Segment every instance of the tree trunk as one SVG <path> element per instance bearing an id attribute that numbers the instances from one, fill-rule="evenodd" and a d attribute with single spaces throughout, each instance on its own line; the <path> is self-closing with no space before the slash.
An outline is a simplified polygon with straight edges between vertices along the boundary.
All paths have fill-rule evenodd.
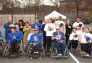
<path id="1" fill-rule="evenodd" d="M 75 1 L 76 7 L 76 17 L 80 16 L 79 15 L 79 4 L 78 0 Z"/>
<path id="2" fill-rule="evenodd" d="M 37 9 L 35 4 L 35 18 L 37 18 Z"/>

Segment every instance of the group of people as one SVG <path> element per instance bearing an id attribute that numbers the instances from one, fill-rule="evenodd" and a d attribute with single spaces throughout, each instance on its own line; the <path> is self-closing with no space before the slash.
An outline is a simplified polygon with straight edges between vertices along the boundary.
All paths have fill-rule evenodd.
<path id="1" fill-rule="evenodd" d="M 19 23 L 14 23 L 11 21 L 10 21 L 4 25 L 5 31 L 5 40 L 10 43 L 15 42 L 16 42 L 21 45 L 19 46 L 23 49 L 25 49 L 28 44 L 32 44 L 34 47 L 35 45 L 34 49 L 39 48 L 41 47 L 44 52 L 46 52 L 47 57 L 48 55 L 48 51 L 49 53 L 52 46 L 52 43 L 54 43 L 54 46 L 57 47 L 58 54 L 63 54 L 65 50 L 66 46 L 67 45 L 68 45 L 68 49 L 70 50 L 72 49 L 73 51 L 77 50 L 79 43 L 81 46 L 81 55 L 88 56 L 92 55 L 91 54 L 92 49 L 91 45 L 92 39 L 92 35 L 89 31 L 88 27 L 85 27 L 85 26 L 81 21 L 80 17 L 77 17 L 76 21 L 73 25 L 68 21 L 65 23 L 62 18 L 60 15 L 59 19 L 56 19 L 55 22 L 52 22 L 52 20 L 50 18 L 45 20 L 44 23 L 40 23 L 38 19 L 35 19 L 35 22 L 32 24 L 28 23 L 30 22 L 25 22 L 25 24 L 23 20 L 19 20 Z M 1 32 L 0 35 L 1 37 Z"/>
<path id="2" fill-rule="evenodd" d="M 80 55 L 82 56 L 86 56 L 87 57 L 91 55 L 92 47 L 92 32 L 91 34 L 89 28 L 84 25 L 81 21 L 80 17 L 78 17 L 77 20 L 78 21 L 73 24 L 73 29 L 71 33 L 70 32 L 69 40 L 70 42 L 68 48 L 71 49 L 71 47 L 73 51 L 76 51 L 78 49 L 78 45 L 82 46 L 79 48 L 81 48 Z"/>

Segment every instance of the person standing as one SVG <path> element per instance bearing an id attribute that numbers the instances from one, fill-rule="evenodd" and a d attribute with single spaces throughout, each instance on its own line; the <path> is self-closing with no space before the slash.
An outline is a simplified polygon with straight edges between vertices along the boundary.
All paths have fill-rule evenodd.
<path id="1" fill-rule="evenodd" d="M 30 27 L 29 22 L 26 22 L 24 27 L 23 30 L 24 34 L 23 45 L 24 49 L 25 47 L 28 43 L 27 39 L 29 32 L 30 34 L 31 26 Z"/>
<path id="2" fill-rule="evenodd" d="M 35 23 L 33 25 L 32 23 L 32 28 L 39 28 L 41 32 L 41 24 L 38 19 L 35 19 Z"/>
<path id="3" fill-rule="evenodd" d="M 77 21 L 73 24 L 73 28 L 79 28 L 80 27 L 81 31 L 84 26 L 83 22 L 81 22 L 81 18 L 79 17 L 77 17 Z"/>
<path id="4" fill-rule="evenodd" d="M 65 28 L 66 26 L 66 46 L 68 43 L 70 34 L 72 33 L 72 28 L 73 30 L 72 24 L 71 26 L 70 21 L 67 21 L 66 24 Z"/>
<path id="5" fill-rule="evenodd" d="M 23 30 L 24 26 L 24 21 L 23 20 L 19 20 L 19 30 L 24 34 Z"/>
<path id="6" fill-rule="evenodd" d="M 50 52 L 50 49 L 52 41 L 51 37 L 53 36 L 53 32 L 55 32 L 56 31 L 55 26 L 51 21 L 52 20 L 48 19 L 47 18 L 46 23 L 44 30 L 46 33 L 46 48 L 45 46 L 46 50 L 46 56 L 50 56 L 49 55 L 48 53 Z"/>
<path id="7" fill-rule="evenodd" d="M 12 20 L 10 20 L 4 25 L 5 33 L 5 38 L 7 41 L 7 36 L 10 31 L 10 27 L 8 27 L 12 24 L 13 24 Z"/>

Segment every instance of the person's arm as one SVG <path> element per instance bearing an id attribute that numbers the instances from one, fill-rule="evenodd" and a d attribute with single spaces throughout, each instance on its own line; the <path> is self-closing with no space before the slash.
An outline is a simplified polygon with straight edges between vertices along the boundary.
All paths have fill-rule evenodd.
<path id="1" fill-rule="evenodd" d="M 56 39 L 55 32 L 51 35 L 54 35 L 50 38 L 53 40 L 55 40 Z"/>
<path id="2" fill-rule="evenodd" d="M 6 38 L 8 39 L 5 41 L 10 42 L 10 36 L 11 34 L 9 32 Z"/>
<path id="3" fill-rule="evenodd" d="M 23 40 L 23 33 L 21 32 L 19 32 L 18 36 L 17 40 L 18 38 L 18 42 L 19 41 Z"/>
<path id="4" fill-rule="evenodd" d="M 54 40 L 57 38 L 54 36 L 51 37 L 53 41 Z"/>
<path id="5" fill-rule="evenodd" d="M 31 29 L 30 25 L 29 27 L 24 26 L 23 30 L 24 32 L 30 30 Z"/>
<path id="6" fill-rule="evenodd" d="M 65 34 L 63 32 L 61 36 L 63 37 L 61 37 L 61 41 L 59 42 L 64 43 L 65 41 Z"/>
<path id="7" fill-rule="evenodd" d="M 27 39 L 29 43 L 30 38 L 32 34 L 33 33 L 30 33 L 27 38 Z"/>
<path id="8" fill-rule="evenodd" d="M 63 27 L 64 33 L 66 33 L 66 31 L 65 22 Z"/>
<path id="9" fill-rule="evenodd" d="M 2 34 L 0 30 L 0 37 L 2 37 Z"/>
<path id="10" fill-rule="evenodd" d="M 42 43 L 43 41 L 43 35 L 41 34 L 39 34 L 39 39 L 38 44 Z"/>

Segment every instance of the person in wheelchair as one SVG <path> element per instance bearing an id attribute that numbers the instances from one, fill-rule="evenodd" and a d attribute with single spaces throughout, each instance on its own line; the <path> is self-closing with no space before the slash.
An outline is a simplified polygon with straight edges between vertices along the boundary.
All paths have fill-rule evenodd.
<path id="1" fill-rule="evenodd" d="M 9 34 L 8 32 L 8 37 L 7 38 L 10 45 L 9 49 L 9 53 L 12 54 L 17 54 L 18 56 L 19 48 L 19 44 L 21 40 L 21 36 L 16 30 L 16 29 L 15 25 L 12 25 L 12 27 L 10 27 L 11 32 Z"/>
<path id="2" fill-rule="evenodd" d="M 73 30 L 69 37 L 69 41 L 70 41 L 68 48 L 68 49 L 74 51 L 72 52 L 76 51 L 76 50 L 78 46 L 78 41 L 79 43 L 78 38 L 77 29 L 75 28 L 73 28 Z"/>
<path id="3" fill-rule="evenodd" d="M 39 34 L 39 30 L 40 29 L 36 28 L 35 27 L 34 32 L 32 35 L 30 35 L 29 43 L 31 48 L 32 53 L 39 53 L 41 48 L 43 44 L 43 36 L 40 32 Z"/>
<path id="4" fill-rule="evenodd" d="M 79 39 L 81 47 L 81 50 L 80 55 L 83 57 L 90 57 L 91 55 L 92 43 L 92 34 L 90 33 L 89 32 L 89 28 L 86 27 L 82 29 L 82 33 L 80 34 L 79 35 Z"/>
<path id="5" fill-rule="evenodd" d="M 56 27 L 56 32 L 54 32 L 52 38 L 53 42 L 54 46 L 53 44 L 54 48 L 58 49 L 57 50 L 57 54 L 59 55 L 63 55 L 66 47 L 64 43 L 65 39 L 65 35 L 63 31 L 62 33 L 60 30 L 60 27 Z"/>

